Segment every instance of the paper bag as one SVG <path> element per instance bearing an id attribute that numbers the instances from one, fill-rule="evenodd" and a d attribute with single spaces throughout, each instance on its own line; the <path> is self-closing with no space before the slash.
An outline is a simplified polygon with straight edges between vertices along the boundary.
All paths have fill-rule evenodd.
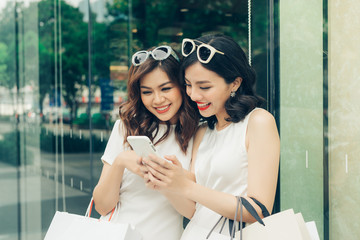
<path id="1" fill-rule="evenodd" d="M 62 212 L 57 211 L 55 214 L 45 237 L 44 240 L 77 240 L 81 239 L 94 240 L 104 239 L 111 240 L 141 240 L 142 238 L 141 234 L 132 226 L 128 224 L 113 223 L 108 221 L 101 221 L 98 219 Z"/>

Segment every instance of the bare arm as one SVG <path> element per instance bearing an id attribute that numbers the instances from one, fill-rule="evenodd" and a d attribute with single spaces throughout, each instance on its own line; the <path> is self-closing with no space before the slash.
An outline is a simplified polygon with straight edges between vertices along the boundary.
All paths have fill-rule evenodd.
<path id="1" fill-rule="evenodd" d="M 124 151 L 117 156 L 112 165 L 105 162 L 104 163 L 101 175 L 98 183 L 95 188 L 93 192 L 93 196 L 95 204 L 95 208 L 97 212 L 102 215 L 108 214 L 116 205 L 119 200 L 120 194 L 120 188 L 122 181 L 123 175 L 125 168 L 141 176 L 143 176 L 140 170 L 139 157 L 132 151 Z"/>
<path id="2" fill-rule="evenodd" d="M 248 154 L 248 189 L 247 198 L 257 211 L 260 217 L 262 216 L 260 208 L 256 205 L 253 202 L 249 197 L 254 197 L 266 206 L 269 212 L 271 212 L 275 195 L 278 171 L 280 148 L 280 142 L 276 126 L 275 121 L 271 114 L 264 110 L 260 109 L 253 112 L 250 117 L 248 127 L 246 138 L 246 143 Z M 186 196 L 203 205 L 228 218 L 233 219 L 236 206 L 236 199 L 232 195 L 206 188 L 198 184 L 188 183 L 188 190 L 183 192 Z M 243 217 L 245 222 L 253 222 L 255 220 L 244 208 Z"/>
<path id="3" fill-rule="evenodd" d="M 160 191 L 170 202 L 175 209 L 183 216 L 189 219 L 191 219 L 194 213 L 195 209 L 195 202 L 189 199 L 188 199 L 181 195 L 177 194 L 173 192 L 164 191 Z M 195 181 L 195 177 L 192 173 L 188 172 L 186 174 L 188 178 L 192 181 Z"/>
<path id="4" fill-rule="evenodd" d="M 270 213 L 273 205 L 276 187 L 279 161 L 280 147 L 280 143 L 276 126 L 274 119 L 271 114 L 264 110 L 260 109 L 253 112 L 249 120 L 248 129 L 246 137 L 246 143 L 248 154 L 248 191 L 247 198 L 261 216 L 262 216 L 260 208 L 256 205 L 253 202 L 249 197 L 254 197 L 265 205 Z M 236 200 L 233 195 L 213 190 L 212 190 L 185 178 L 181 181 L 177 181 L 179 185 L 174 190 L 185 197 L 199 203 L 223 216 L 233 219 L 236 206 Z M 243 220 L 246 222 L 252 222 L 256 220 L 243 208 Z M 165 183 L 155 179 L 154 182 L 158 185 L 164 185 Z M 161 179 L 160 173 L 153 173 L 157 179 Z"/>
<path id="5" fill-rule="evenodd" d="M 98 213 L 104 216 L 112 210 L 115 206 L 119 200 L 120 190 L 123 174 L 125 168 L 123 166 L 119 165 L 117 161 L 114 161 L 113 165 L 107 164 L 109 163 L 104 162 L 102 172 L 98 183 L 94 189 L 93 196 L 95 204 L 95 208 Z"/>

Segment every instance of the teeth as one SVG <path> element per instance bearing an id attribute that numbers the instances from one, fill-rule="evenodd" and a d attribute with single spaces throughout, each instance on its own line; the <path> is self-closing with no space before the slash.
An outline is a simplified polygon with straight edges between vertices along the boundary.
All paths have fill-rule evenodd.
<path id="1" fill-rule="evenodd" d="M 168 108 L 169 106 L 170 105 L 164 107 L 158 108 L 156 108 L 157 110 L 162 111 Z"/>
<path id="2" fill-rule="evenodd" d="M 199 107 L 204 107 L 210 104 L 208 103 L 204 103 L 206 104 L 198 104 Z"/>

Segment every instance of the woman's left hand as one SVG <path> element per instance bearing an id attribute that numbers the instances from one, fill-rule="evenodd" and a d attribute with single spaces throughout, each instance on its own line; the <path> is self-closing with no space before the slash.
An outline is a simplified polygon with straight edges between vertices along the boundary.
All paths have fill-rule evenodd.
<path id="1" fill-rule="evenodd" d="M 193 180 L 189 172 L 182 168 L 182 166 L 178 159 L 174 155 L 168 156 L 164 156 L 165 160 L 157 156 L 150 154 L 148 158 L 143 159 L 143 161 L 146 165 L 148 169 L 148 173 L 145 178 L 145 182 L 148 177 L 148 181 L 147 183 L 148 187 L 160 190 L 175 192 L 182 194 L 186 189 L 188 185 L 188 181 Z"/>

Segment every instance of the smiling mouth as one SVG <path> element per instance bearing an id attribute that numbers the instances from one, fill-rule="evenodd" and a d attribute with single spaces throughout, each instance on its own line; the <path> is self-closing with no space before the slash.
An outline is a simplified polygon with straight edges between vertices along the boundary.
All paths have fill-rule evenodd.
<path id="1" fill-rule="evenodd" d="M 167 112 L 170 108 L 170 106 L 171 104 L 168 105 L 159 107 L 154 107 L 158 114 L 159 112 L 160 114 L 163 113 Z"/>
<path id="2" fill-rule="evenodd" d="M 209 108 L 211 104 L 212 103 L 204 103 L 196 102 L 197 104 L 198 109 L 201 111 L 203 111 Z"/>

